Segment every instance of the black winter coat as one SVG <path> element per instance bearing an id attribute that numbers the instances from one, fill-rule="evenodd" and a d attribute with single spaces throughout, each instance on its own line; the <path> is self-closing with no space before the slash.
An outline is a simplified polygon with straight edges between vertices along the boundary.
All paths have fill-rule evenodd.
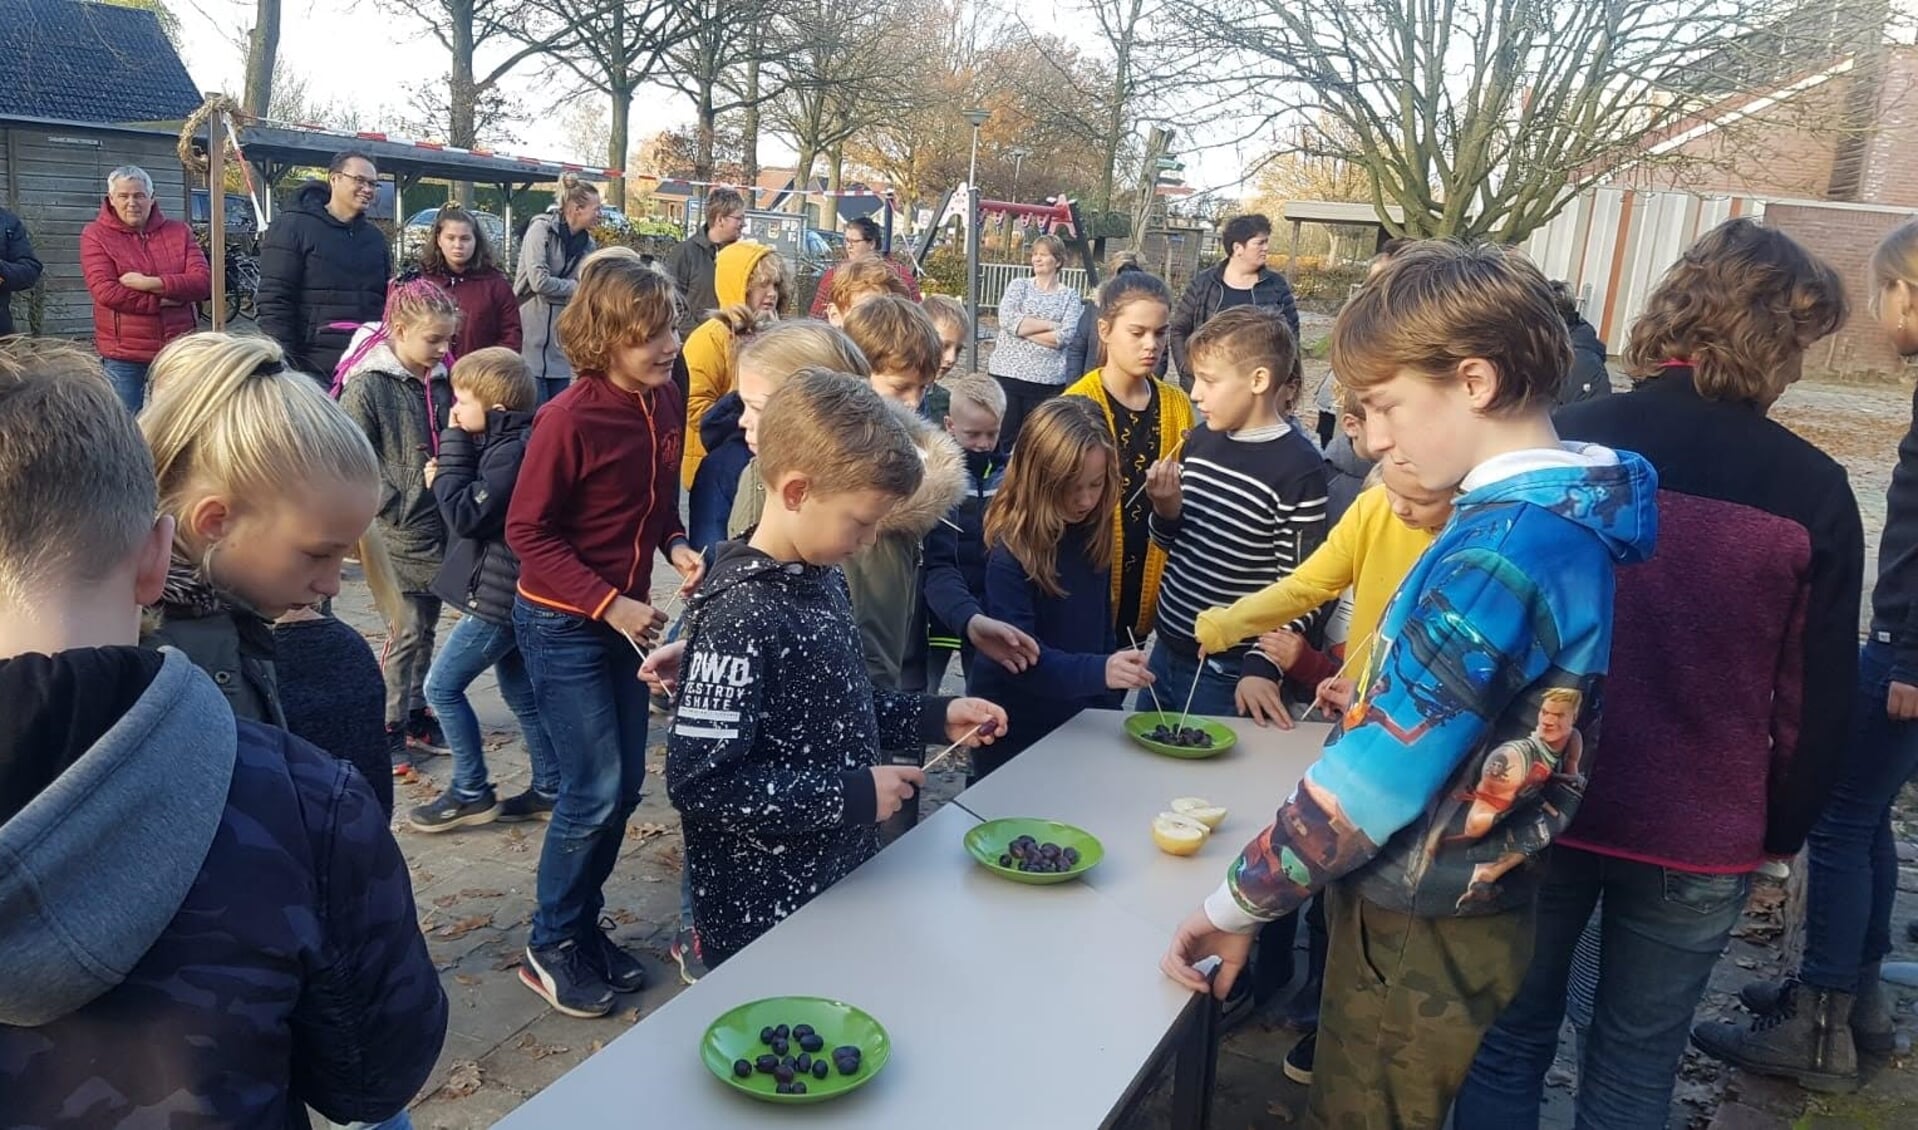
<path id="1" fill-rule="evenodd" d="M 489 411 L 483 444 L 461 429 L 448 427 L 442 435 L 437 473 L 432 489 L 447 529 L 448 547 L 431 591 L 459 609 L 495 624 L 510 624 L 520 565 L 505 539 L 505 519 L 532 425 L 533 412 Z"/>
<path id="2" fill-rule="evenodd" d="M 37 257 L 26 228 L 19 218 L 4 208 L 0 208 L 0 338 L 15 332 L 10 306 L 11 295 L 29 290 L 41 276 L 43 265 Z"/>
<path id="3" fill-rule="evenodd" d="M 1580 316 L 1574 315 L 1567 322 L 1572 344 L 1573 365 L 1557 396 L 1557 405 L 1562 406 L 1608 395 L 1613 392 L 1606 363 L 1607 348 L 1594 327 Z"/>
<path id="4" fill-rule="evenodd" d="M 1192 383 L 1188 366 L 1186 344 L 1189 337 L 1219 311 L 1225 296 L 1223 278 L 1225 267 L 1223 263 L 1196 274 L 1186 289 L 1172 314 L 1169 327 L 1171 356 L 1178 369 L 1183 386 L 1189 390 Z M 1283 274 L 1267 269 L 1261 271 L 1252 288 L 1252 305 L 1257 306 L 1274 306 L 1280 310 L 1297 340 L 1300 324 L 1293 292 Z"/>
<path id="5" fill-rule="evenodd" d="M 282 212 L 270 225 L 262 245 L 257 303 L 259 328 L 283 347 L 288 366 L 329 384 L 354 330 L 325 328 L 332 322 L 349 323 L 355 326 L 382 318 L 388 280 L 393 275 L 390 251 L 383 233 L 363 216 L 343 223 L 326 210 L 330 192 L 323 182 L 313 181 L 299 189 L 294 206 Z"/>

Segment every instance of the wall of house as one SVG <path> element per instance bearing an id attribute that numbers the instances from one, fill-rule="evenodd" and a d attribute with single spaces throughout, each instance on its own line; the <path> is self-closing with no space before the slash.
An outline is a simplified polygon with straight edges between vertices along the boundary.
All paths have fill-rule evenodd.
<path id="1" fill-rule="evenodd" d="M 188 213 L 186 179 L 171 136 L 124 133 L 75 127 L 28 127 L 0 128 L 0 201 L 22 218 L 45 269 L 38 293 L 13 297 L 16 326 L 49 335 L 90 338 L 92 334 L 92 305 L 79 265 L 80 229 L 96 218 L 105 193 L 105 174 L 122 164 L 138 164 L 153 178 L 158 205 L 168 217 L 185 218 Z M 29 307 L 36 301 L 40 304 L 37 320 Z"/>
<path id="2" fill-rule="evenodd" d="M 1912 217 L 1911 210 L 1888 207 L 1772 203 L 1765 211 L 1767 223 L 1795 238 L 1842 273 L 1852 314 L 1840 332 L 1816 344 L 1806 358 L 1807 372 L 1866 373 L 1892 374 L 1905 372 L 1905 366 L 1886 342 L 1886 337 L 1869 311 L 1873 288 L 1868 263 L 1875 246 L 1886 233 Z"/>
<path id="3" fill-rule="evenodd" d="M 1858 199 L 1863 202 L 1918 208 L 1918 52 L 1906 47 L 1890 53 L 1879 95 L 1876 123 L 1867 146 Z"/>

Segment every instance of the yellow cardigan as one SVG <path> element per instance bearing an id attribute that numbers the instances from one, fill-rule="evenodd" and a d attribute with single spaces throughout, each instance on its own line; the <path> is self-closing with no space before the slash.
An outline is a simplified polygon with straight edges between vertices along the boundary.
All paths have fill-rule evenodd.
<path id="1" fill-rule="evenodd" d="M 1283 625 L 1337 597 L 1348 587 L 1354 590 L 1344 669 L 1350 672 L 1364 671 L 1382 614 L 1411 567 L 1436 539 L 1437 531 L 1413 531 L 1395 516 L 1383 486 L 1374 486 L 1363 491 L 1329 533 L 1325 542 L 1286 578 L 1227 607 L 1203 610 L 1196 618 L 1195 637 L 1207 654 L 1220 654 L 1246 638 Z"/>
<path id="2" fill-rule="evenodd" d="M 1191 403 L 1182 389 L 1161 380 L 1150 378 L 1158 393 L 1160 438 L 1158 458 L 1170 458 L 1180 447 L 1187 432 L 1194 426 L 1195 418 Z M 1131 626 L 1139 638 L 1146 636 L 1155 624 L 1157 595 L 1166 560 L 1165 551 L 1149 542 L 1146 553 L 1137 623 Z M 1116 623 L 1119 612 L 1125 550 L 1122 511 L 1126 500 L 1122 497 L 1113 510 L 1114 552 L 1111 586 L 1112 615 L 1120 632 L 1129 626 Z M 1064 395 L 1085 397 L 1099 405 L 1111 430 L 1117 431 L 1101 368 L 1092 370 L 1065 390 Z"/>
<path id="3" fill-rule="evenodd" d="M 725 320 L 715 317 L 705 321 L 690 334 L 682 348 L 689 379 L 684 446 L 682 460 L 682 487 L 689 492 L 697 469 L 707 453 L 700 434 L 700 422 L 716 401 L 732 390 L 733 378 L 731 367 L 732 332 Z"/>

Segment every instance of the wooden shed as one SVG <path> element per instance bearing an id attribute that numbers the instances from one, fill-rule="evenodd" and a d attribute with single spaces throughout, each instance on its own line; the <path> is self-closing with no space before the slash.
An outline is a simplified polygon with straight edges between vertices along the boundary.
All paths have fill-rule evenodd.
<path id="1" fill-rule="evenodd" d="M 118 165 L 139 164 L 154 180 L 158 207 L 169 216 L 186 219 L 188 203 L 184 174 L 175 149 L 176 130 L 144 123 L 185 119 L 203 100 L 152 12 L 78 0 L 0 0 L 0 204 L 20 216 L 46 269 L 38 288 L 13 298 L 16 325 L 29 332 L 86 337 L 92 333 L 92 306 L 77 262 L 80 230 L 96 217 L 105 195 L 105 175 Z"/>

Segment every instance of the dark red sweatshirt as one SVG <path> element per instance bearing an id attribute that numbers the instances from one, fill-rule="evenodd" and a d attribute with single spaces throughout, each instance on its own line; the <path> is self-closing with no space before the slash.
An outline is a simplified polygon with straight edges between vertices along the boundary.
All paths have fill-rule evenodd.
<path id="1" fill-rule="evenodd" d="M 684 413 L 673 385 L 637 394 L 626 392 L 599 375 L 584 375 L 537 412 L 508 512 L 505 538 L 522 563 L 517 592 L 530 602 L 598 620 L 617 595 L 648 602 L 653 556 L 685 537 L 677 503 Z"/>
<path id="2" fill-rule="evenodd" d="M 1575 820 L 1558 841 L 1564 846 L 1700 873 L 1737 873 L 1798 850 L 1830 791 L 1845 743 L 1856 679 L 1863 542 L 1859 510 L 1841 465 L 1748 403 L 1711 401 L 1697 394 L 1690 368 L 1672 368 L 1626 395 L 1602 397 L 1565 408 L 1554 417 L 1561 436 L 1638 452 L 1658 470 L 1659 543 L 1651 561 L 1618 572 L 1611 669 L 1604 707 L 1604 751 Z"/>

